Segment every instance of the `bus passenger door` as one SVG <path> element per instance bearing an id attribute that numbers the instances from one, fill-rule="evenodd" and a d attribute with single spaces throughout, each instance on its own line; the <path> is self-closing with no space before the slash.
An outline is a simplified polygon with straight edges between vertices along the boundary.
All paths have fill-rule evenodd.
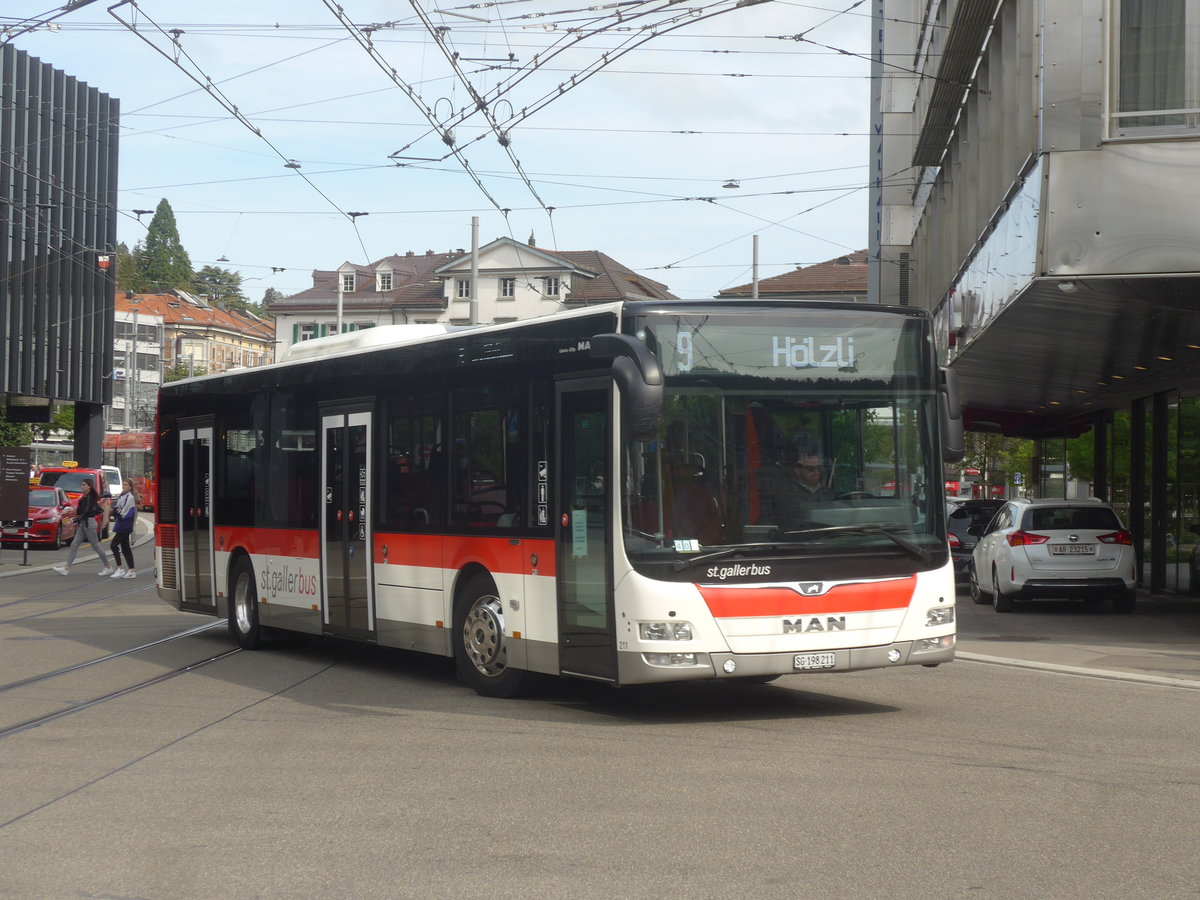
<path id="1" fill-rule="evenodd" d="M 180 429 L 180 548 L 182 568 L 181 586 L 182 590 L 181 609 L 216 613 L 211 506 L 213 458 L 213 430 L 212 426 Z"/>
<path id="2" fill-rule="evenodd" d="M 369 412 L 322 414 L 323 509 L 321 518 L 322 568 L 324 575 L 324 626 L 328 633 L 362 637 L 375 630 L 372 598 L 369 520 L 369 481 L 371 434 Z"/>
<path id="3" fill-rule="evenodd" d="M 615 632 L 611 578 L 611 511 L 607 500 L 614 486 L 609 483 L 610 453 L 609 407 L 611 386 L 607 379 L 591 379 L 559 383 L 557 397 L 559 498 L 558 521 L 558 612 L 561 672 L 603 680 L 616 680 Z"/>

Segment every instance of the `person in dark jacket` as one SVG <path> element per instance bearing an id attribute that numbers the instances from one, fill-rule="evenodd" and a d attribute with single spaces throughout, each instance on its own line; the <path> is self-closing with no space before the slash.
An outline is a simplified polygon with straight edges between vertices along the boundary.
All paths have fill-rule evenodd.
<path id="1" fill-rule="evenodd" d="M 124 479 L 122 483 L 122 491 L 115 502 L 113 510 L 113 538 L 111 545 L 115 568 L 111 578 L 133 578 L 137 577 L 130 541 L 137 514 L 136 500 L 131 479 Z M 125 566 L 122 565 L 122 552 L 125 559 Z"/>
<path id="2" fill-rule="evenodd" d="M 98 524 L 96 520 L 103 512 L 99 496 L 95 488 L 93 479 L 86 477 L 83 481 L 83 490 L 77 503 L 76 515 L 77 529 L 69 548 L 68 556 L 65 564 L 61 566 L 54 566 L 53 570 L 64 576 L 68 575 L 79 548 L 86 539 L 99 558 L 103 567 L 98 574 L 102 576 L 110 576 L 113 570 L 107 565 L 107 557 L 98 539 Z"/>

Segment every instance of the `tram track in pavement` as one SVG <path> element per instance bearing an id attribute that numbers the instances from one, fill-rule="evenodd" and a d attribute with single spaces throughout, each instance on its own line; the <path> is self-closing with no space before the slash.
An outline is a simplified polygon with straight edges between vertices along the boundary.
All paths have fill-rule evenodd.
<path id="1" fill-rule="evenodd" d="M 70 605 L 36 612 L 10 619 L 0 620 L 0 626 L 16 624 L 32 619 L 69 611 L 100 602 L 117 599 L 138 593 L 154 586 L 153 583 L 144 583 L 104 596 L 86 599 Z M 5 610 L 23 604 L 50 600 L 67 595 L 76 593 L 72 586 L 62 590 L 49 592 L 0 604 L 0 610 Z"/>

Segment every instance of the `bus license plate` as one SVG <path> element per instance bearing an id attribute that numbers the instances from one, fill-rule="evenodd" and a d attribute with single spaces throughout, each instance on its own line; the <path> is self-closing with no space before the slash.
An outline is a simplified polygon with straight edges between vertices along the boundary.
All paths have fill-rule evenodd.
<path id="1" fill-rule="evenodd" d="M 819 669 L 832 668 L 835 666 L 836 658 L 834 653 L 809 653 L 807 654 L 796 654 L 794 657 L 794 668 L 798 670 L 811 669 Z"/>
<path id="2" fill-rule="evenodd" d="M 1050 549 L 1051 555 L 1094 555 L 1096 551 L 1096 544 L 1051 544 Z"/>

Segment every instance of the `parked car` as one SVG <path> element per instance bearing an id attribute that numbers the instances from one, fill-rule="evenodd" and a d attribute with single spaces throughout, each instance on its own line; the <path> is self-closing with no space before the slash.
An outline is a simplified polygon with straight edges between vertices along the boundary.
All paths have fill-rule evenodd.
<path id="1" fill-rule="evenodd" d="M 62 488 L 73 503 L 77 502 L 83 490 L 83 482 L 85 478 L 91 478 L 99 496 L 103 511 L 97 518 L 98 533 L 103 538 L 108 537 L 110 510 L 112 502 L 106 475 L 101 468 L 85 468 L 68 463 L 61 466 L 44 467 L 39 474 L 39 486 L 53 486 Z"/>
<path id="2" fill-rule="evenodd" d="M 968 578 L 972 554 L 978 538 L 968 531 L 973 526 L 987 526 L 996 513 L 1006 504 L 1004 500 L 986 500 L 965 499 L 947 501 L 947 525 L 949 542 L 956 580 L 964 580 Z"/>
<path id="3" fill-rule="evenodd" d="M 970 584 L 972 601 L 980 603 L 992 602 L 997 612 L 1011 612 L 1017 599 L 1054 598 L 1111 599 L 1116 612 L 1129 613 L 1135 608 L 1136 559 L 1132 538 L 1111 506 L 1096 500 L 1035 500 L 1019 499 L 1007 501 L 987 526 L 972 526 L 971 530 L 979 539 L 971 557 Z"/>
<path id="4" fill-rule="evenodd" d="M 58 549 L 71 541 L 77 528 L 74 504 L 63 489 L 55 487 L 30 486 L 27 519 L 30 524 L 27 531 L 24 522 L 4 522 L 2 530 L 3 543 L 23 543 L 27 540 L 30 545 L 46 546 L 51 549 Z"/>

